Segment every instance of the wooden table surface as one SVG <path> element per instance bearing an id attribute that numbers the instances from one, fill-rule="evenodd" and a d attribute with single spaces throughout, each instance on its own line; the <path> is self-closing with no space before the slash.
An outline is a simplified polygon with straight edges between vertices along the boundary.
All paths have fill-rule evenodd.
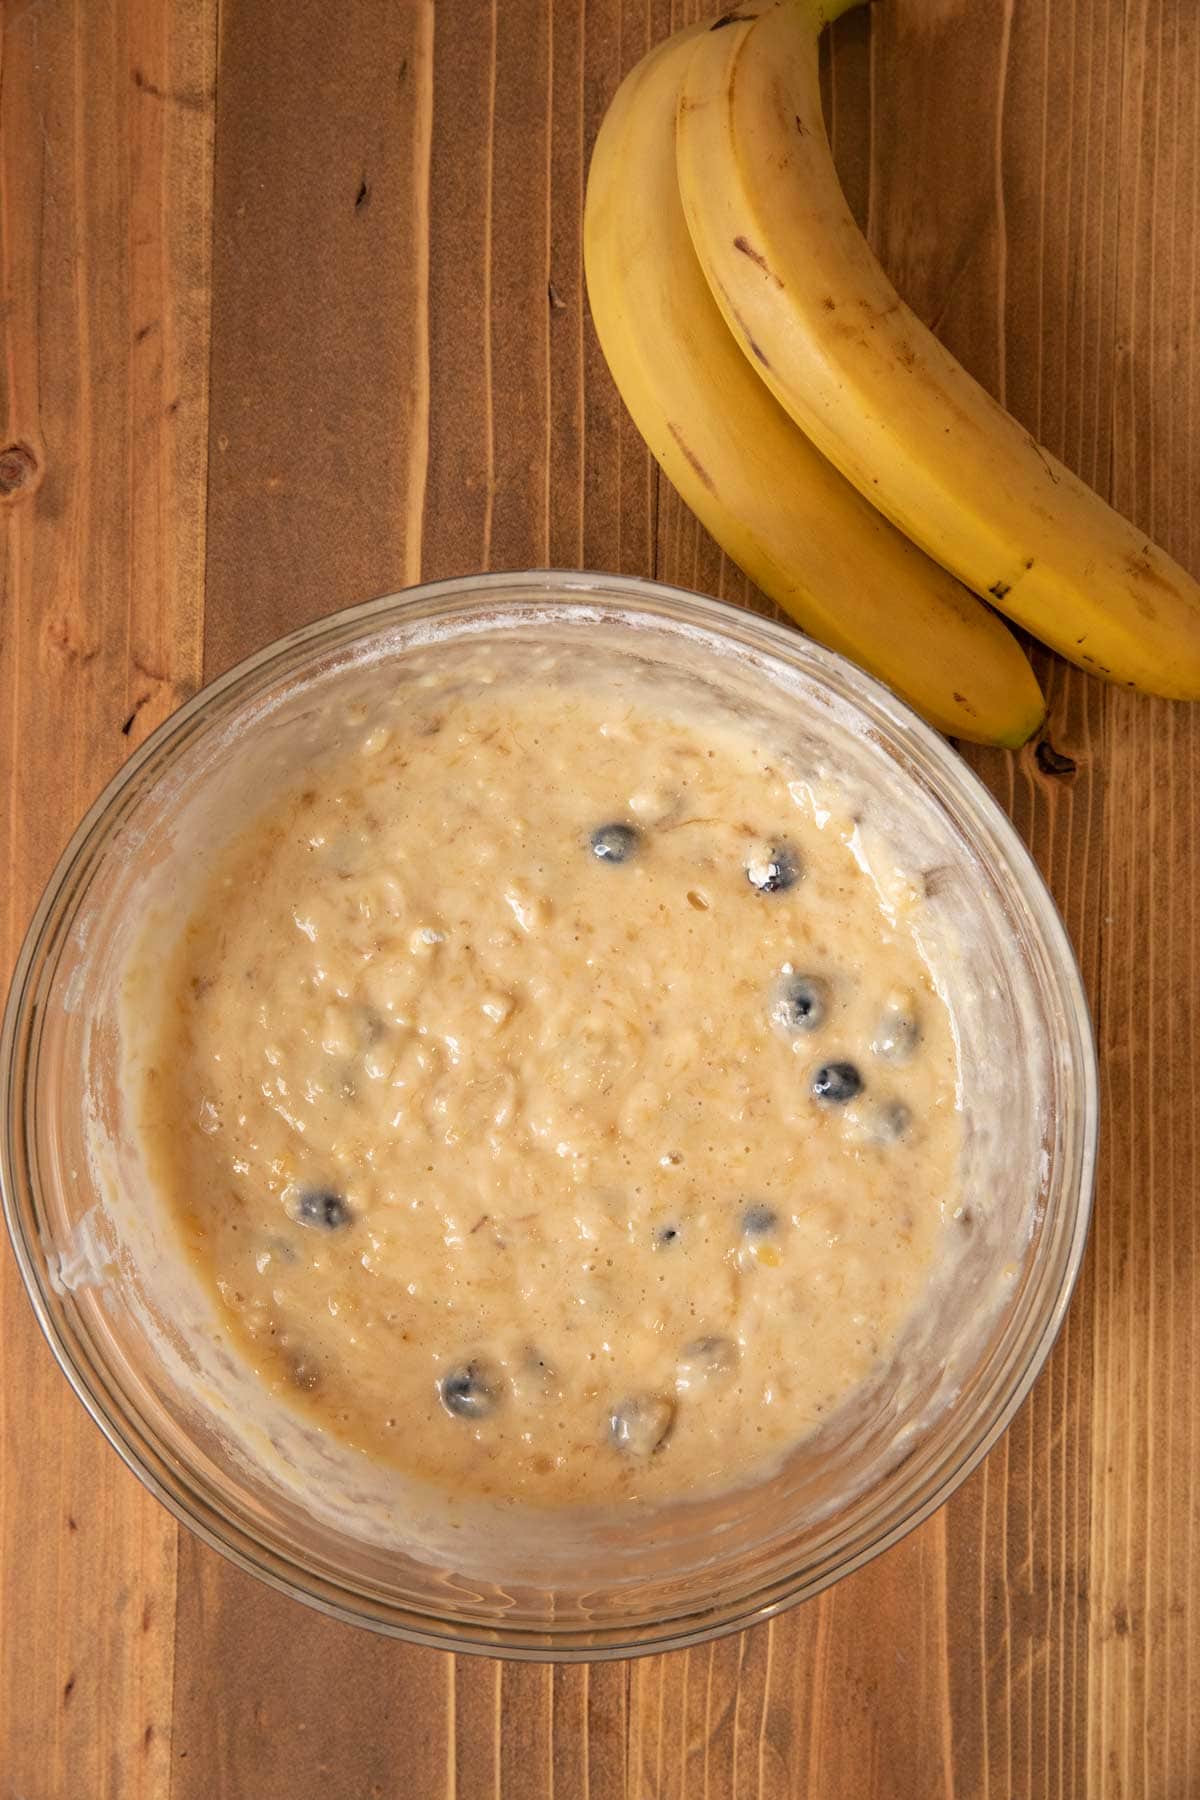
<path id="1" fill-rule="evenodd" d="M 290 626 L 424 577 L 549 563 L 648 574 L 756 603 L 653 468 L 615 395 L 590 328 L 581 273 L 580 219 L 588 146 L 622 71 L 695 7 L 686 0 L 394 0 L 7 0 L 2 71 L 3 584 L 0 618 L 0 957 L 8 967 L 42 884 L 78 815 L 131 749 L 204 680 Z M 453 1659 L 342 1628 L 263 1588 L 182 1532 L 109 1451 L 57 1372 L 4 1255 L 0 1488 L 0 1793 L 4 1800 L 388 1800 L 815 1796 L 827 1800 L 1200 1795 L 1200 1338 L 1196 1338 L 1200 713 L 1111 692 L 1039 653 L 1056 752 L 971 755 L 1047 873 L 1080 955 L 1101 1038 L 1107 1104 L 1096 1215 L 1080 1290 L 1049 1366 L 1007 1437 L 947 1507 L 890 1553 L 809 1606 L 711 1648 L 586 1670 Z M 827 95 L 847 190 L 902 291 L 968 365 L 1047 444 L 1200 576 L 1200 7 L 1184 0 L 889 0 L 837 26 Z"/>

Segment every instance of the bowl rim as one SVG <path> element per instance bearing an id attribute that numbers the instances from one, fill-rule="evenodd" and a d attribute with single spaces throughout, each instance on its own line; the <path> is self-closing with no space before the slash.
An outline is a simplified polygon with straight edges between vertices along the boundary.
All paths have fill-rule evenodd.
<path id="1" fill-rule="evenodd" d="M 535 569 L 461 576 L 419 584 L 332 612 L 275 639 L 206 683 L 157 727 L 108 780 L 71 835 L 42 891 L 16 956 L 0 1034 L 0 1198 L 12 1250 L 39 1328 L 71 1389 L 122 1461 L 174 1518 L 236 1566 L 324 1615 L 429 1648 L 531 1661 L 607 1661 L 691 1647 L 777 1616 L 882 1554 L 947 1502 L 1004 1434 L 1044 1367 L 1077 1286 L 1093 1207 L 1099 1131 L 1099 1069 L 1093 1021 L 1075 951 L 1045 878 L 1006 813 L 970 765 L 899 697 L 857 665 L 784 624 L 735 604 L 655 580 L 583 570 Z M 273 666 L 337 640 L 353 643 L 390 615 L 455 600 L 470 609 L 516 597 L 566 610 L 606 601 L 628 612 L 666 602 L 710 635 L 751 639 L 756 649 L 807 662 L 810 677 L 851 691 L 851 701 L 904 730 L 983 817 L 1006 863 L 1024 873 L 1043 949 L 1070 1005 L 1078 1040 L 1078 1183 L 1061 1285 L 1020 1365 L 1001 1386 L 984 1429 L 926 1485 L 926 1493 L 900 1517 L 818 1573 L 799 1569 L 716 1611 L 705 1608 L 640 1626 L 631 1642 L 596 1642 L 597 1631 L 499 1626 L 391 1605 L 389 1618 L 369 1610 L 366 1593 L 327 1581 L 212 1506 L 110 1397 L 102 1373 L 76 1352 L 55 1323 L 48 1266 L 31 1245 L 20 1218 L 11 1129 L 22 1072 L 18 1057 L 32 974 L 63 917 L 88 852 L 146 766 L 158 759 L 165 775 L 174 754 L 224 697 Z"/>

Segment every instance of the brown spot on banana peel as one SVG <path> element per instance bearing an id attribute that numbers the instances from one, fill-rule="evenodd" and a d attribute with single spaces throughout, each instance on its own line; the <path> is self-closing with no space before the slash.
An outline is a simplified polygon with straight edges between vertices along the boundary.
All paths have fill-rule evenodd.
<path id="1" fill-rule="evenodd" d="M 857 305 L 876 319 L 884 319 L 900 309 L 904 305 L 898 294 L 893 294 L 892 298 L 883 306 L 877 307 L 872 299 L 865 296 L 858 298 Z"/>
<path id="2" fill-rule="evenodd" d="M 754 263 L 778 288 L 783 289 L 785 284 L 782 280 L 772 269 L 761 252 L 754 247 L 744 235 L 740 234 L 733 239 L 733 247 Z"/>
<path id="3" fill-rule="evenodd" d="M 687 443 L 676 426 L 668 420 L 668 428 L 679 450 L 708 491 L 715 496 L 717 492 L 716 486 L 705 467 Z"/>
<path id="4" fill-rule="evenodd" d="M 738 319 L 738 323 L 748 347 L 757 360 L 768 370 L 771 366 L 765 353 L 750 333 L 740 315 L 734 314 Z"/>
<path id="5" fill-rule="evenodd" d="M 732 11 L 717 19 L 709 28 L 710 32 L 715 32 L 737 22 L 749 21 L 755 14 Z"/>
<path id="6" fill-rule="evenodd" d="M 998 602 L 1002 602 L 1034 567 L 1034 558 L 1023 559 L 1021 568 L 1013 574 L 1011 581 L 1002 577 L 986 589 L 987 594 Z"/>
<path id="7" fill-rule="evenodd" d="M 740 311 L 734 303 L 727 289 L 723 283 L 718 282 L 723 299 L 750 351 L 765 368 L 770 369 L 771 365 L 765 353 L 754 338 Z"/>

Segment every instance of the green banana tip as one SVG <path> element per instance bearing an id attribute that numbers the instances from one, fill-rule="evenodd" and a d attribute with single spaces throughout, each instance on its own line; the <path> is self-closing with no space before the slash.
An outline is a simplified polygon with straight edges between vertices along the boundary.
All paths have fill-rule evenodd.
<path id="1" fill-rule="evenodd" d="M 1007 735 L 1000 740 L 1000 747 L 1016 750 L 1031 742 L 1045 724 L 1047 713 L 1044 705 L 1027 725 L 1016 728 L 1011 735 Z"/>

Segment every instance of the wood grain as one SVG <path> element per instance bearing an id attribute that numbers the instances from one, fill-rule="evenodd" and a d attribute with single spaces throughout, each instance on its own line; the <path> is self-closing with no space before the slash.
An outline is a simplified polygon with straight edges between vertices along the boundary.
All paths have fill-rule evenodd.
<path id="1" fill-rule="evenodd" d="M 998 9 L 969 41 L 952 11 L 924 23 L 919 56 L 902 55 L 884 20 L 875 55 L 889 64 L 889 82 L 875 113 L 884 134 L 873 198 L 875 243 L 916 305 L 968 368 L 1046 443 L 1106 492 L 1108 466 L 1068 437 L 1063 364 L 1070 368 L 1070 394 L 1079 402 L 1110 378 L 1111 336 L 1100 324 L 1086 349 L 1076 342 L 1075 296 L 1089 279 L 1098 295 L 1111 268 L 1107 185 L 1093 211 L 1077 207 L 1078 157 L 1105 152 L 1114 121 L 1101 102 L 1088 122 L 1096 138 L 1083 143 L 1063 99 L 1073 91 L 1072 52 L 1097 57 L 1098 39 L 1090 24 L 1049 34 L 1047 9 Z M 986 1792 L 1065 1796 L 1081 1791 L 1088 1706 L 1086 1579 L 1088 1545 L 1092 1335 L 1079 1327 L 1091 1297 L 1091 1270 L 1086 1267 L 1076 1303 L 1048 1368 L 1004 1443 L 947 1511 L 947 1591 L 966 1603 L 948 1610 L 947 1639 L 955 1768 L 977 1762 Z M 1064 913 L 1093 999 L 1097 991 L 1108 697 L 1097 685 L 1042 652 L 1035 657 L 1051 705 L 1043 739 L 1076 764 L 1071 775 L 1045 775 L 1031 746 L 1017 757 L 972 752 L 970 758 L 1022 830 Z M 893 180 L 902 138 L 915 129 L 917 161 L 936 156 L 934 104 L 950 141 L 988 143 L 992 157 L 960 158 L 940 192 L 937 213 L 914 223 L 912 179 Z M 1046 201 L 1052 171 L 1063 198 L 1057 206 Z M 1095 91 L 1102 96 L 1109 70 L 1096 64 Z"/>
<path id="2" fill-rule="evenodd" d="M 14 8 L 3 30 L 0 180 L 4 365 L 2 464 L 24 476 L 4 500 L 0 636 L 0 799 L 7 879 L 0 888 L 0 951 L 7 969 L 40 888 L 78 817 L 130 748 L 199 684 L 202 622 L 214 19 L 208 3 L 80 3 Z M 0 1475 L 0 1593 L 5 1679 L 0 1685 L 0 1788 L 5 1796 L 160 1795 L 168 1791 L 177 1529 L 91 1428 L 47 1355 L 7 1256 L 0 1291 L 3 1368 Z"/>
<path id="3" fill-rule="evenodd" d="M 1197 1543 L 1200 1502 L 1194 1422 L 1200 1393 L 1192 1334 L 1198 1300 L 1194 1212 L 1197 1174 L 1195 917 L 1193 900 L 1199 851 L 1195 784 L 1200 752 L 1195 709 L 1133 703 L 1116 694 L 1109 699 L 1109 779 L 1099 1016 L 1110 1099 L 1092 1252 L 1096 1293 L 1089 1646 L 1091 1668 L 1087 1776 L 1095 1786 L 1182 1797 L 1200 1790 Z M 1118 159 L 1120 195 L 1113 262 L 1112 492 L 1114 501 L 1195 570 L 1200 552 L 1200 334 L 1196 331 L 1200 290 L 1200 16 L 1168 0 L 1132 0 L 1126 11 L 1120 71 Z"/>
<path id="4" fill-rule="evenodd" d="M 197 682 L 294 624 L 421 577 L 542 563 L 644 573 L 765 606 L 656 475 L 607 375 L 587 317 L 579 234 L 589 145 L 619 77 L 651 43 L 704 10 L 688 0 L 359 0 L 187 0 L 14 0 L 5 16 L 0 83 L 3 379 L 0 790 L 10 876 L 0 897 L 0 954 L 9 960 L 58 849 L 104 777 Z M 6 1259 L 2 1289 L 0 1793 L 4 1800 L 288 1799 L 763 1800 L 1188 1797 L 1200 1791 L 1198 1462 L 1197 1240 L 1197 725 L 1193 712 L 1110 694 L 1038 651 L 1051 708 L 1045 737 L 1073 767 L 1049 774 L 1034 751 L 970 755 L 1023 834 L 1064 912 L 1096 1011 L 1108 1105 L 1095 1227 L 1079 1293 L 1049 1366 L 1007 1437 L 950 1504 L 890 1553 L 804 1609 L 713 1647 L 629 1664 L 552 1670 L 416 1651 L 333 1624 L 260 1587 L 175 1528 L 98 1439 L 51 1364 Z M 849 198 L 902 291 L 972 371 L 1069 464 L 1200 574 L 1200 15 L 1191 0 L 893 0 L 839 22 L 824 60 L 825 97 Z"/>
<path id="5" fill-rule="evenodd" d="M 429 408 L 427 278 L 433 2 L 392 7 L 361 0 L 339 7 L 336 28 L 323 7 L 286 0 L 228 0 L 220 7 L 219 116 L 212 218 L 213 270 L 205 649 L 205 673 L 212 675 L 276 635 L 345 605 L 399 588 L 419 577 Z"/>

